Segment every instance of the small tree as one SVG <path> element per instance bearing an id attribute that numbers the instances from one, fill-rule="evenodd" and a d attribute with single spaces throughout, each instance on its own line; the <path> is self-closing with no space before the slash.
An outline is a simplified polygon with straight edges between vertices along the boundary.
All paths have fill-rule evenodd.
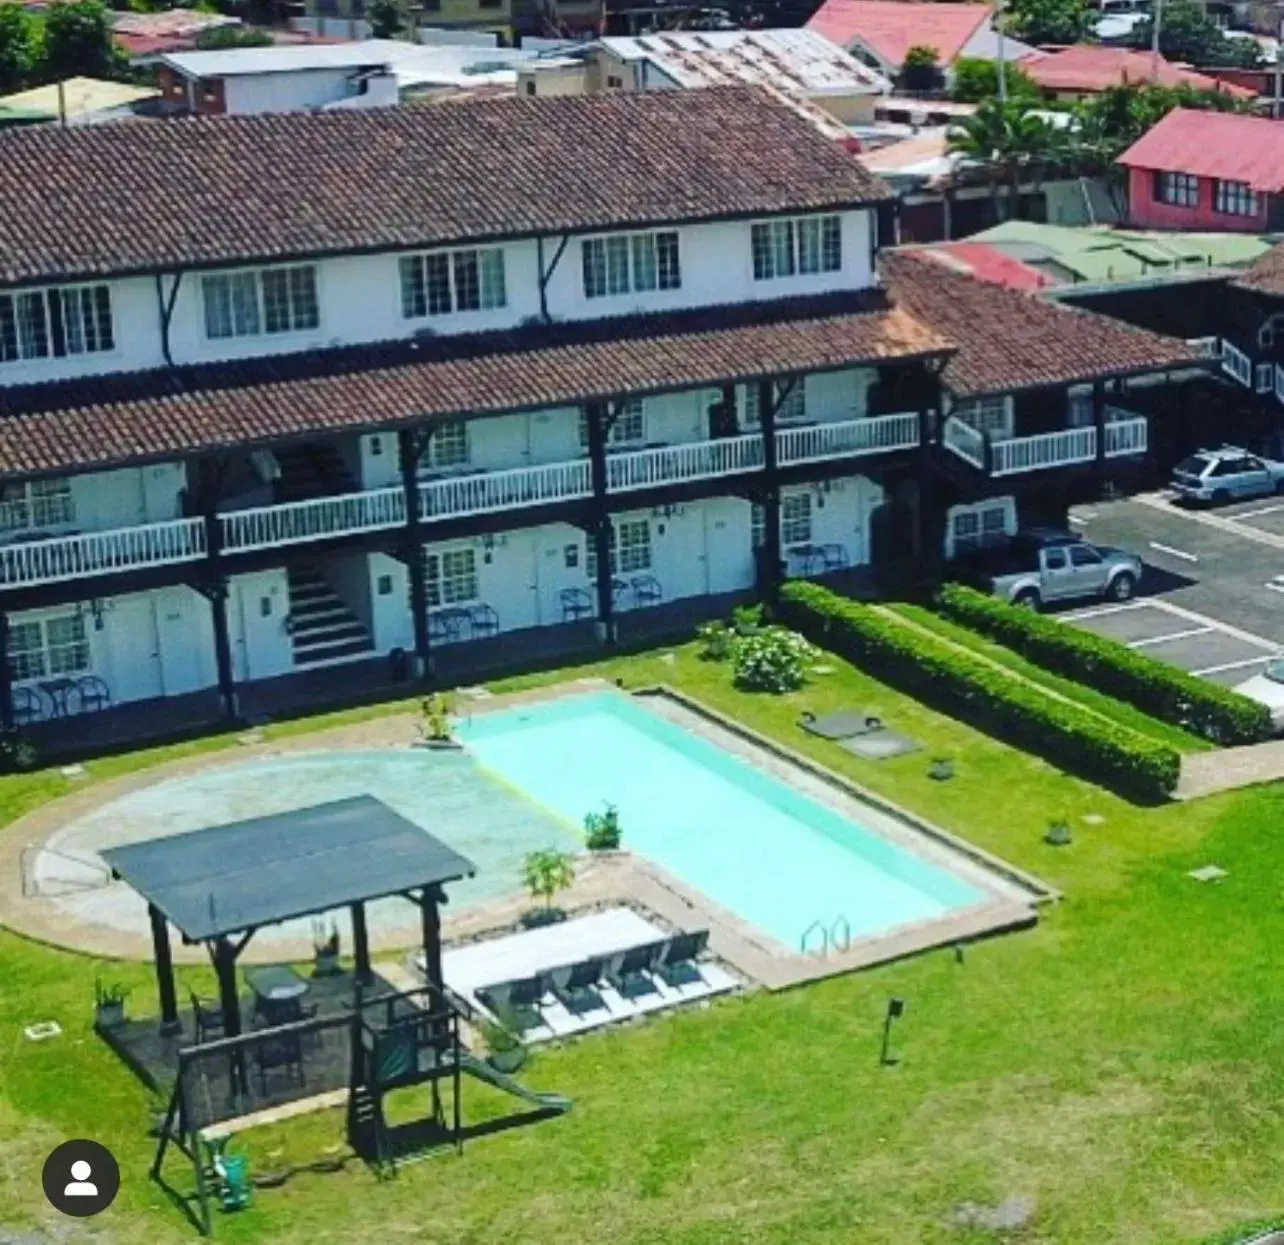
<path id="1" fill-rule="evenodd" d="M 952 67 L 950 97 L 957 102 L 977 103 L 999 96 L 997 63 L 991 59 L 965 57 L 956 59 Z M 1006 92 L 1009 100 L 1036 100 L 1039 96 L 1038 86 L 1018 64 L 1008 63 L 1005 67 L 1004 75 Z"/>
<path id="2" fill-rule="evenodd" d="M 942 76 L 939 64 L 939 54 L 934 47 L 923 45 L 916 45 L 909 48 L 903 61 L 899 77 L 901 87 L 908 91 L 924 92 L 939 89 L 942 83 Z"/>
<path id="3" fill-rule="evenodd" d="M 208 29 L 199 33 L 196 38 L 197 51 L 263 47 L 273 45 L 273 38 L 264 31 L 249 27 L 228 25 Z"/>
<path id="4" fill-rule="evenodd" d="M 366 17 L 371 29 L 371 37 L 377 39 L 396 39 L 410 32 L 412 28 L 410 14 L 405 0 L 371 0 L 366 9 Z"/>
<path id="5" fill-rule="evenodd" d="M 1265 63 L 1259 45 L 1252 39 L 1228 38 L 1200 5 L 1193 0 L 1167 0 L 1162 9 L 1159 37 L 1159 49 L 1164 58 L 1188 63 L 1198 67 L 1259 67 Z M 1139 49 L 1149 49 L 1152 43 L 1153 17 L 1148 17 L 1133 29 L 1131 43 Z"/>
<path id="6" fill-rule="evenodd" d="M 20 89 L 29 82 L 38 59 L 38 33 L 35 22 L 22 6 L 16 3 L 0 3 L 0 94 L 6 94 Z"/>
<path id="7" fill-rule="evenodd" d="M 551 848 L 529 852 L 525 859 L 523 869 L 523 882 L 533 899 L 543 899 L 546 912 L 552 912 L 552 901 L 555 895 L 569 887 L 574 882 L 574 866 L 572 858 L 568 853 Z"/>
<path id="8" fill-rule="evenodd" d="M 63 1 L 49 6 L 46 13 L 44 27 L 43 54 L 39 68 L 40 76 L 49 81 L 59 81 L 74 77 L 123 78 L 129 76 L 128 56 L 114 45 L 110 12 L 97 0 L 77 0 L 73 3 Z"/>
<path id="9" fill-rule="evenodd" d="M 1015 37 L 1032 44 L 1073 44 L 1087 39 L 1090 34 L 1096 15 L 1083 0 L 1009 0 L 1006 10 L 1006 30 Z"/>

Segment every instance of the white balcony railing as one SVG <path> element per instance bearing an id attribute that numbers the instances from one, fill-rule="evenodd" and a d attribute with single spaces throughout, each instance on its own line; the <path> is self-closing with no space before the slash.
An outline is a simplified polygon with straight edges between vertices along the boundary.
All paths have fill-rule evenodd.
<path id="1" fill-rule="evenodd" d="M 1221 352 L 1221 339 L 1217 336 L 1207 336 L 1199 338 L 1185 339 L 1185 344 L 1192 348 L 1201 357 L 1215 359 L 1220 358 Z"/>
<path id="2" fill-rule="evenodd" d="M 754 434 L 686 444 L 613 454 L 607 460 L 607 491 L 617 492 L 641 489 L 653 486 L 758 470 L 763 465 L 763 448 L 761 435 Z"/>
<path id="3" fill-rule="evenodd" d="M 544 504 L 590 496 L 592 491 L 590 463 L 586 460 L 573 461 L 454 477 L 423 483 L 419 487 L 421 516 L 426 519 L 455 517 Z"/>
<path id="4" fill-rule="evenodd" d="M 782 465 L 824 460 L 833 457 L 874 453 L 912 448 L 920 444 L 919 416 L 915 411 L 781 430 L 776 433 L 778 462 Z"/>
<path id="5" fill-rule="evenodd" d="M 1222 339 L 1220 349 L 1222 370 L 1246 387 L 1252 388 L 1254 383 L 1253 366 L 1251 358 L 1229 341 Z"/>
<path id="6" fill-rule="evenodd" d="M 203 522 L 197 517 L 135 527 L 74 535 L 0 546 L 0 583 L 7 585 L 32 585 L 78 578 L 128 569 L 179 563 L 199 559 L 206 552 Z"/>
<path id="7" fill-rule="evenodd" d="M 986 440 L 983 434 L 965 421 L 955 416 L 950 416 L 945 421 L 942 434 L 942 442 L 945 447 L 957 456 L 979 469 L 985 469 Z"/>
<path id="8" fill-rule="evenodd" d="M 1145 417 L 1135 416 L 1116 408 L 1107 407 L 1107 421 L 1104 428 L 1105 442 L 1105 453 L 1106 458 L 1146 454 L 1148 447 L 1148 421 Z"/>
<path id="9" fill-rule="evenodd" d="M 1277 364 L 1274 366 L 1273 389 L 1278 402 L 1284 403 L 1284 368 Z"/>
<path id="10" fill-rule="evenodd" d="M 1096 429 L 1089 426 L 993 442 L 991 448 L 992 475 L 999 476 L 1034 471 L 1092 461 L 1096 456 Z"/>
<path id="11" fill-rule="evenodd" d="M 399 487 L 368 491 L 234 511 L 220 516 L 222 546 L 228 552 L 240 552 L 306 542 L 330 536 L 392 528 L 405 522 L 403 491 Z"/>

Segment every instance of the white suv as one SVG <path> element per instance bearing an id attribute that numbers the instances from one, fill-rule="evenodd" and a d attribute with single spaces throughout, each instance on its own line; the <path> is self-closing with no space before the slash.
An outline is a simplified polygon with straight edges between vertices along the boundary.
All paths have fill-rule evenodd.
<path id="1" fill-rule="evenodd" d="M 1201 450 L 1178 463 L 1170 484 L 1177 497 L 1184 500 L 1219 503 L 1274 494 L 1284 486 L 1284 464 L 1255 455 L 1239 447 L 1225 446 L 1214 450 Z"/>

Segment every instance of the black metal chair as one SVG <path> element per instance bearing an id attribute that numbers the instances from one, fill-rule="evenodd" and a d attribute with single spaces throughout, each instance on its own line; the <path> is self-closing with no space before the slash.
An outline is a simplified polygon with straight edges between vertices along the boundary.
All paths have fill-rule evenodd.
<path id="1" fill-rule="evenodd" d="M 549 992 L 550 984 L 545 974 L 538 973 L 530 977 L 503 982 L 481 988 L 477 992 L 480 1001 L 502 1024 L 515 1029 L 521 1034 L 545 1024 L 541 1008 L 542 1001 Z"/>
<path id="2" fill-rule="evenodd" d="M 464 625 L 470 622 L 470 616 L 467 610 L 452 607 L 435 611 L 429 614 L 429 631 L 430 643 L 452 643 L 461 641 L 464 637 L 463 632 Z"/>
<path id="3" fill-rule="evenodd" d="M 500 628 L 500 622 L 496 610 L 488 603 L 482 602 L 472 606 L 469 610 L 469 617 L 471 630 L 473 637 L 497 635 Z"/>
<path id="4" fill-rule="evenodd" d="M 824 572 L 846 568 L 849 564 L 847 550 L 844 544 L 836 542 L 822 545 L 820 549 Z"/>
<path id="5" fill-rule="evenodd" d="M 88 675 L 80 678 L 76 683 L 75 694 L 76 703 L 80 712 L 96 712 L 111 706 L 112 700 L 108 686 L 104 680 L 97 676 Z"/>
<path id="6" fill-rule="evenodd" d="M 654 576 L 648 574 L 634 577 L 631 582 L 632 589 L 635 601 L 639 606 L 646 606 L 661 602 L 663 598 L 661 585 Z"/>
<path id="7" fill-rule="evenodd" d="M 708 929 L 679 934 L 670 938 L 667 945 L 657 955 L 655 970 L 667 985 L 676 988 L 703 980 L 703 975 L 697 963 L 697 957 L 706 949 L 709 938 Z"/>
<path id="8" fill-rule="evenodd" d="M 193 1010 L 196 1043 L 200 1044 L 210 1038 L 219 1038 L 226 1035 L 224 1014 L 221 1006 L 203 999 L 193 991 L 188 991 Z"/>
<path id="9" fill-rule="evenodd" d="M 255 1044 L 253 1058 L 259 1073 L 260 1088 L 263 1095 L 267 1095 L 267 1073 L 275 1069 L 283 1068 L 296 1075 L 300 1086 L 305 1084 L 302 1041 L 299 1034 L 293 1033 L 263 1039 Z"/>
<path id="10" fill-rule="evenodd" d="M 46 706 L 39 692 L 29 687 L 19 686 L 13 689 L 13 718 L 16 726 L 21 727 L 43 720 L 46 715 Z"/>
<path id="11" fill-rule="evenodd" d="M 651 974 L 659 956 L 668 946 L 667 939 L 633 947 L 613 957 L 607 968 L 606 979 L 623 999 L 630 1000 L 646 995 L 657 993 L 657 988 Z"/>
<path id="12" fill-rule="evenodd" d="M 550 974 L 553 994 L 573 1015 L 580 1015 L 585 1012 L 605 1009 L 605 1004 L 598 990 L 606 968 L 605 961 L 600 957 L 592 957 L 560 971 L 556 970 Z"/>
<path id="13" fill-rule="evenodd" d="M 594 610 L 592 599 L 583 588 L 565 588 L 560 591 L 559 595 L 562 611 L 562 622 L 574 621 L 593 616 Z"/>

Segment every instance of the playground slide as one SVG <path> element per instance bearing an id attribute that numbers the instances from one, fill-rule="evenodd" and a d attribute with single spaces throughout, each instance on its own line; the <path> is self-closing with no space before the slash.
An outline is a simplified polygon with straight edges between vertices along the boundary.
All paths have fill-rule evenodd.
<path id="1" fill-rule="evenodd" d="M 541 1108 L 559 1112 L 568 1112 L 572 1106 L 572 1100 L 561 1095 L 535 1092 L 522 1085 L 512 1077 L 496 1070 L 483 1060 L 469 1054 L 460 1054 L 460 1069 L 503 1091 L 514 1095 Z"/>

